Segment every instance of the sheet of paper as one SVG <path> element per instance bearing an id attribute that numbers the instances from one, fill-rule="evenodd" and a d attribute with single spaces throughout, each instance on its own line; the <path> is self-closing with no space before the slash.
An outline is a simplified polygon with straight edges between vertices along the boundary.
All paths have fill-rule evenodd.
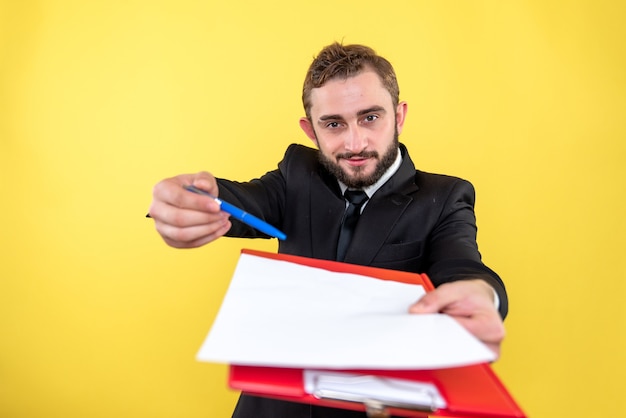
<path id="1" fill-rule="evenodd" d="M 429 407 L 433 409 L 447 408 L 446 402 L 434 384 L 387 377 L 341 372 L 333 372 L 326 370 L 304 370 L 304 390 L 318 398 L 329 398 L 362 403 L 375 399 L 387 405 L 397 405 L 415 407 Z"/>
<path id="2" fill-rule="evenodd" d="M 355 369 L 432 369 L 466 365 L 490 361 L 496 359 L 492 352 L 451 318 L 442 314 L 424 315 L 408 314 L 408 307 L 425 293 L 421 286 L 376 279 L 358 275 L 333 272 L 280 260 L 274 260 L 249 254 L 242 254 L 228 290 L 216 319 L 198 354 L 198 360 L 232 364 L 282 367 Z"/>

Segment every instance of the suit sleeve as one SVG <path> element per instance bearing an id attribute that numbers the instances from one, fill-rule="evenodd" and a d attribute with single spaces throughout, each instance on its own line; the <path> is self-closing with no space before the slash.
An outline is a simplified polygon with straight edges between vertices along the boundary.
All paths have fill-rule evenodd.
<path id="1" fill-rule="evenodd" d="M 274 226 L 281 229 L 284 216 L 286 183 L 281 167 L 288 161 L 294 147 L 290 146 L 287 150 L 283 159 L 276 170 L 271 171 L 260 177 L 247 182 L 239 182 L 218 178 L 219 197 Z M 232 227 L 225 236 L 231 237 L 250 238 L 271 238 L 271 237 L 231 217 Z"/>
<path id="2" fill-rule="evenodd" d="M 429 241 L 429 267 L 427 272 L 435 286 L 448 282 L 467 279 L 478 278 L 483 279 L 491 285 L 498 295 L 500 316 L 504 319 L 508 312 L 508 297 L 503 281 L 497 274 L 482 262 L 476 241 L 477 233 L 476 220 L 474 211 L 475 195 L 473 186 L 465 180 L 457 179 L 451 187 L 441 188 L 442 192 L 435 197 L 445 201 L 442 207 L 436 226 L 431 233 Z"/>

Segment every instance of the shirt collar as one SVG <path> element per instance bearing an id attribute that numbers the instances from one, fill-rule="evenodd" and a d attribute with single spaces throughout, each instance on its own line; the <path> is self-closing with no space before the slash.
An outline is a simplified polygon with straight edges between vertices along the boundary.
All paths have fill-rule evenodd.
<path id="1" fill-rule="evenodd" d="M 370 199 L 380 187 L 396 173 L 400 166 L 402 162 L 402 156 L 399 148 L 398 147 L 396 159 L 393 163 L 381 177 L 377 182 L 370 186 L 363 188 L 363 190 L 368 196 Z M 339 185 L 341 189 L 342 195 L 348 188 L 345 184 L 338 180 Z"/>

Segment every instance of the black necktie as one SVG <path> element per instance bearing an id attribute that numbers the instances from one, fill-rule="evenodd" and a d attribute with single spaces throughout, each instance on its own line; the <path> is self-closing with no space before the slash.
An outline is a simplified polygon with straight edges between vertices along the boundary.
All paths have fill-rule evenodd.
<path id="1" fill-rule="evenodd" d="M 343 217 L 338 243 L 336 261 L 344 261 L 345 256 L 360 214 L 362 205 L 367 201 L 368 197 L 366 193 L 360 190 L 345 190 L 344 197 L 349 203 Z"/>

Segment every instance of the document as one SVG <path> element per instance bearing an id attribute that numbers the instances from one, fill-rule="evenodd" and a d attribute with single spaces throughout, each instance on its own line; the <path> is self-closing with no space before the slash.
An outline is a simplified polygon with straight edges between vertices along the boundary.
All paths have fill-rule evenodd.
<path id="1" fill-rule="evenodd" d="M 294 263 L 242 253 L 219 312 L 197 356 L 200 361 L 256 366 L 335 369 L 375 369 L 379 370 L 438 369 L 495 361 L 495 355 L 484 345 L 449 316 L 441 314 L 408 314 L 408 308 L 426 292 L 422 286 L 378 279 L 349 273 L 340 273 Z"/>
<path id="2" fill-rule="evenodd" d="M 435 384 L 395 378 L 342 372 L 335 372 L 311 370 L 304 370 L 304 390 L 319 399 L 326 399 L 341 400 L 366 404 L 368 401 L 375 400 L 385 405 L 411 409 L 427 409 L 433 411 L 447 407 L 446 403 Z"/>

